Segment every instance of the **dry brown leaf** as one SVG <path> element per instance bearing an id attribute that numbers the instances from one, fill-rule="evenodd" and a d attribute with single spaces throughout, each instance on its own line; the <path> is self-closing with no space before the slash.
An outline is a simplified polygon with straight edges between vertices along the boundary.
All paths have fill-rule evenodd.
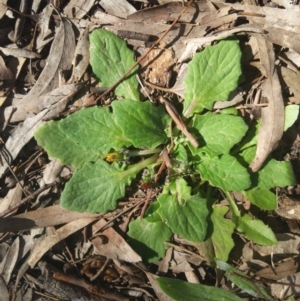
<path id="1" fill-rule="evenodd" d="M 291 62 L 299 68 L 300 66 L 300 54 L 290 49 L 286 52 L 285 51 L 285 55 L 289 60 Z"/>
<path id="2" fill-rule="evenodd" d="M 12 72 L 13 76 L 13 84 L 15 80 L 17 78 L 18 78 L 19 75 L 23 67 L 23 66 L 27 59 L 22 57 L 17 58 L 13 57 L 10 57 L 7 64 L 7 68 Z M 14 85 L 10 87 L 10 88 L 7 92 L 7 96 L 3 97 L 0 97 L 0 106 L 2 106 L 2 105 L 6 99 L 6 97 L 8 97 L 12 94 L 9 94 L 9 93 L 14 86 Z M 12 107 L 8 107 L 7 110 L 7 116 L 11 116 Z"/>
<path id="3" fill-rule="evenodd" d="M 298 273 L 291 276 L 289 276 L 280 280 L 280 282 L 287 283 L 289 284 L 285 285 L 278 283 L 280 284 L 271 284 L 271 291 L 273 296 L 281 300 L 287 300 L 287 297 L 292 296 L 299 295 L 300 291 L 300 287 L 294 285 L 299 285 L 300 281 L 300 273 Z"/>
<path id="4" fill-rule="evenodd" d="M 31 253 L 27 263 L 32 269 L 36 264 L 47 251 L 53 246 L 57 243 L 61 241 L 77 231 L 85 227 L 97 219 L 94 217 L 89 217 L 87 218 L 81 218 L 71 222 L 64 226 L 58 229 L 52 234 L 43 237 L 39 240 L 37 242 Z"/>
<path id="5" fill-rule="evenodd" d="M 299 72 L 295 72 L 290 69 L 281 66 L 280 71 L 284 83 L 282 87 L 283 90 L 288 90 L 290 94 L 299 95 L 300 95 L 300 76 Z"/>
<path id="6" fill-rule="evenodd" d="M 48 184 L 54 182 L 57 178 L 61 171 L 62 171 L 63 167 L 58 159 L 51 159 L 49 163 L 46 166 L 43 172 L 43 181 L 42 179 L 43 184 Z"/>
<path id="7" fill-rule="evenodd" d="M 142 66 L 147 68 L 145 73 L 147 80 L 156 85 L 163 86 L 161 87 L 168 86 L 170 80 L 168 71 L 170 66 L 175 65 L 174 55 L 172 51 L 173 50 L 156 48 L 156 49 L 151 50 L 147 57 L 142 62 Z"/>
<path id="8" fill-rule="evenodd" d="M 19 6 L 19 12 L 21 13 L 16 15 L 16 19 L 14 31 L 10 38 L 15 43 L 19 41 L 22 35 L 24 28 L 26 18 L 24 17 L 26 16 L 22 15 L 26 13 L 28 8 L 28 4 L 29 4 L 27 0 L 21 0 Z"/>
<path id="9" fill-rule="evenodd" d="M 300 26 L 299 22 L 300 16 L 300 11 L 295 11 L 287 10 L 279 8 L 273 8 L 264 6 L 260 6 L 248 5 L 237 3 L 220 3 L 214 2 L 218 7 L 228 6 L 237 11 L 247 13 L 249 16 L 249 20 L 254 23 L 258 23 L 264 25 L 268 25 L 266 26 L 281 28 L 289 31 L 293 31 L 296 33 L 300 31 Z"/>
<path id="10" fill-rule="evenodd" d="M 169 29 L 170 25 L 166 24 L 158 23 L 153 23 L 147 24 L 143 22 L 137 22 L 134 20 L 125 20 L 118 18 L 99 12 L 97 12 L 92 20 L 96 24 L 102 25 L 103 24 L 110 24 L 106 28 L 117 35 L 121 31 L 125 31 L 134 33 L 136 35 L 141 35 L 146 36 L 148 35 L 153 38 L 153 32 L 157 37 Z M 184 45 L 178 37 L 182 37 L 188 35 L 191 30 L 194 26 L 190 24 L 176 24 L 163 40 L 165 44 L 172 45 L 172 50 L 176 49 L 175 53 L 175 57 L 178 59 L 183 50 Z M 145 41 L 136 40 L 132 39 L 127 39 L 128 43 L 138 48 L 140 47 L 144 48 L 150 46 L 145 44 Z M 197 34 L 201 33 L 200 29 L 197 26 Z M 201 28 L 205 28 L 208 26 L 202 26 Z M 85 26 L 89 26 L 86 23 Z M 205 33 L 205 30 L 202 31 Z"/>
<path id="11" fill-rule="evenodd" d="M 13 75 L 10 69 L 6 67 L 5 63 L 1 55 L 0 56 L 0 79 L 1 83 L 0 96 L 1 97 L 8 95 L 12 88 L 13 88 L 15 80 Z"/>
<path id="12" fill-rule="evenodd" d="M 262 95 L 268 99 L 268 106 L 261 109 L 261 123 L 258 134 L 258 143 L 255 157 L 249 167 L 254 172 L 258 171 L 269 155 L 277 146 L 283 134 L 284 128 L 284 105 L 282 96 L 281 87 L 275 65 L 275 54 L 273 48 L 273 44 L 270 42 L 262 39 L 258 39 L 258 43 L 261 63 L 265 71 L 267 78 L 263 85 L 263 90 Z"/>
<path id="13" fill-rule="evenodd" d="M 286 277 L 293 275 L 298 272 L 300 272 L 300 268 L 299 259 L 295 258 L 297 259 L 292 259 L 280 262 L 281 263 L 277 264 L 273 267 L 274 266 L 271 267 L 269 266 L 258 271 L 255 275 L 255 276 L 271 280 L 279 280 Z"/>
<path id="14" fill-rule="evenodd" d="M 300 236 L 289 233 L 279 233 L 275 235 L 277 240 L 278 240 L 278 244 L 274 246 L 264 246 L 256 245 L 254 246 L 254 250 L 260 253 L 262 256 L 274 254 L 274 255 L 279 254 L 284 255 L 288 254 L 293 255 L 297 255 L 298 253 L 298 249 L 297 251 L 298 246 L 300 243 Z"/>
<path id="15" fill-rule="evenodd" d="M 0 286 L 1 298 L 4 300 L 10 300 L 9 295 L 8 289 L 3 278 L 1 276 L 0 279 Z M 0 8 L 1 10 L 1 6 Z"/>
<path id="16" fill-rule="evenodd" d="M 49 95 L 44 96 L 40 99 L 44 99 L 45 103 L 41 104 L 48 107 L 47 108 L 35 116 L 31 118 L 27 117 L 23 124 L 19 124 L 15 129 L 13 133 L 8 139 L 5 144 L 5 148 L 10 155 L 10 157 L 13 161 L 15 159 L 20 151 L 28 142 L 33 136 L 36 130 L 44 123 L 43 119 L 50 119 L 56 116 L 64 110 L 68 102 L 74 95 L 80 87 L 82 87 L 83 83 L 77 83 L 64 86 L 56 89 L 50 92 Z M 4 161 L 2 166 L 0 166 L 0 178 L 7 168 L 7 163 Z M 65 89 L 71 93 L 64 96 Z M 56 94 L 59 90 L 58 96 Z"/>
<path id="17" fill-rule="evenodd" d="M 50 21 L 53 11 L 53 6 L 49 4 L 44 9 L 41 13 L 40 15 L 39 22 L 39 33 L 36 40 L 36 48 L 38 52 L 41 52 L 44 46 L 48 43 L 53 39 L 52 32 L 49 28 L 49 25 Z"/>
<path id="18" fill-rule="evenodd" d="M 0 274 L 6 284 L 8 284 L 11 277 L 12 272 L 14 269 L 19 255 L 20 245 L 20 239 L 21 238 L 17 237 L 12 244 L 2 260 L 0 264 Z"/>
<path id="19" fill-rule="evenodd" d="M 6 7 L 7 0 L 0 0 L 0 19 L 4 16 L 7 10 L 7 5 Z"/>
<path id="20" fill-rule="evenodd" d="M 86 70 L 89 65 L 90 56 L 89 49 L 89 32 L 88 28 L 86 28 L 78 40 L 78 42 L 76 46 L 74 58 L 73 63 L 73 70 L 71 78 L 70 82 L 71 81 L 76 82 L 80 80 L 83 76 L 86 71 Z"/>
<path id="21" fill-rule="evenodd" d="M 82 18 L 87 15 L 90 10 L 94 4 L 94 0 L 71 0 L 66 6 L 64 9 L 64 14 L 69 18 L 81 19 Z"/>
<path id="22" fill-rule="evenodd" d="M 12 189 L 10 189 L 6 196 L 1 200 L 0 205 L 0 213 L 4 212 L 6 210 L 21 201 L 22 195 L 23 192 L 21 187 L 20 184 L 16 183 L 18 184 Z M 1 230 L 2 225 L 6 224 L 5 223 L 4 220 L 0 220 L 0 233 L 3 232 L 7 232 Z"/>
<path id="23" fill-rule="evenodd" d="M 199 284 L 200 282 L 198 277 L 195 273 L 194 271 L 189 271 L 185 272 L 185 275 L 188 282 L 191 283 Z"/>
<path id="24" fill-rule="evenodd" d="M 186 60 L 191 58 L 196 52 L 199 48 L 203 48 L 204 44 L 209 44 L 217 40 L 223 39 L 235 33 L 242 32 L 257 33 L 261 33 L 263 32 L 261 28 L 261 27 L 253 25 L 244 25 L 246 26 L 241 26 L 231 29 L 226 30 L 211 36 L 199 37 L 201 38 L 186 39 L 185 42 L 187 44 L 184 52 L 181 56 L 178 62 L 182 62 Z"/>
<path id="25" fill-rule="evenodd" d="M 275 44 L 281 45 L 282 47 L 286 47 L 291 49 L 299 53 L 300 53 L 300 34 L 292 31 L 291 30 L 287 30 L 280 28 L 264 26 L 263 29 L 264 29 L 266 33 L 262 34 L 263 37 L 268 40 Z"/>
<path id="26" fill-rule="evenodd" d="M 24 114 L 26 116 L 32 113 L 32 108 L 38 108 L 39 104 L 38 97 L 56 88 L 59 83 L 59 72 L 62 70 L 68 70 L 71 68 L 75 47 L 75 38 L 71 23 L 66 19 L 63 18 L 58 29 L 49 54 L 46 65 L 39 77 L 34 87 L 30 91 L 16 106 L 16 110 L 11 118 L 11 122 L 15 122 L 24 120 Z M 5 109 L 4 113 L 6 119 L 8 117 Z"/>
<path id="27" fill-rule="evenodd" d="M 70 211 L 64 209 L 59 205 L 53 205 L 53 206 L 40 209 L 40 210 L 31 211 L 27 212 L 11 217 L 4 218 L 0 224 L 0 232 L 15 232 L 37 228 L 41 228 L 60 225 L 72 222 L 82 218 L 94 218 L 99 217 L 99 215 L 87 213 L 81 213 Z"/>
<path id="28" fill-rule="evenodd" d="M 182 10 L 183 8 L 182 3 L 178 2 L 171 2 L 166 4 L 157 6 L 139 11 L 128 16 L 128 20 L 132 20 L 136 22 L 154 23 L 158 23 L 174 21 Z M 181 17 L 179 21 L 189 23 L 195 20 L 195 15 L 196 11 L 195 7 L 190 6 Z"/>
<path id="29" fill-rule="evenodd" d="M 279 207 L 280 208 L 276 209 L 276 213 L 281 216 L 288 219 L 300 220 L 300 204 L 299 200 L 295 199 L 294 201 L 293 199 L 288 197 L 285 197 L 279 201 Z"/>
<path id="30" fill-rule="evenodd" d="M 115 1 L 107 0 L 101 0 L 101 1 L 100 5 L 104 8 L 107 13 L 111 15 L 126 19 L 129 15 L 133 14 L 136 10 L 128 1 L 124 0 L 113 0 Z"/>
<path id="31" fill-rule="evenodd" d="M 97 237 L 92 240 L 94 247 L 96 253 L 107 257 L 113 259 L 117 259 L 122 260 L 128 262 L 138 262 L 142 260 L 140 256 L 134 251 L 132 249 L 122 237 L 112 228 L 109 228 L 101 232 L 101 236 L 105 236 L 105 243 L 103 243 L 103 239 L 101 237 Z M 97 222 L 97 223 L 93 225 L 93 232 L 94 232 L 106 225 L 106 220 L 102 219 Z"/>
<path id="32" fill-rule="evenodd" d="M 195 256 L 193 259 L 193 255 L 184 253 L 185 252 L 180 252 L 175 250 L 173 254 L 173 259 L 169 268 L 173 271 L 172 272 L 177 274 L 179 273 L 183 273 L 187 272 L 192 271 L 195 269 L 190 265 L 189 260 L 194 260 L 192 263 L 197 266 L 201 264 L 202 260 L 201 260 Z"/>
<path id="33" fill-rule="evenodd" d="M 172 259 L 173 255 L 173 247 L 171 247 L 166 250 L 165 255 L 160 262 L 158 268 L 158 274 L 167 274 L 167 273 L 169 269 L 170 263 Z"/>
<path id="34" fill-rule="evenodd" d="M 34 59 L 35 58 L 41 58 L 42 56 L 41 54 L 37 53 L 34 52 L 27 49 L 13 48 L 8 48 L 0 47 L 1 52 L 7 56 L 21 57 Z"/>

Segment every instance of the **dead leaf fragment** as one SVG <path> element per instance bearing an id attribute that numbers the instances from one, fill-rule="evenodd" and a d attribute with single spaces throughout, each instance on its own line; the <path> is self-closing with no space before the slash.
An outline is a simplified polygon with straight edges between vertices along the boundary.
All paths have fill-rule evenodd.
<path id="1" fill-rule="evenodd" d="M 3 278 L 1 276 L 0 278 L 0 286 L 1 298 L 3 298 L 3 300 L 9 300 L 9 293 L 7 287 Z M 1 10 L 1 6 L 0 8 Z"/>
<path id="2" fill-rule="evenodd" d="M 299 259 L 295 258 L 297 259 L 292 259 L 284 261 L 281 262 L 273 267 L 269 266 L 258 271 L 255 275 L 255 276 L 271 280 L 279 280 L 286 277 L 291 276 L 300 271 Z"/>
<path id="3" fill-rule="evenodd" d="M 0 47 L 0 50 L 7 56 L 21 57 L 34 59 L 35 58 L 41 58 L 42 56 L 43 55 L 34 52 L 27 49 L 13 48 L 8 48 Z"/>
<path id="4" fill-rule="evenodd" d="M 262 108 L 261 117 L 262 119 L 258 134 L 258 143 L 255 157 L 249 167 L 254 172 L 258 171 L 269 155 L 276 147 L 283 134 L 284 128 L 284 105 L 282 96 L 281 87 L 275 65 L 275 54 L 273 48 L 273 44 L 270 42 L 262 39 L 258 39 L 258 43 L 260 55 L 261 63 L 265 71 L 267 78 L 263 85 L 263 90 L 262 94 L 269 100 L 267 107 Z"/>
<path id="5" fill-rule="evenodd" d="M 241 32 L 258 33 L 262 33 L 262 28 L 254 25 L 244 25 L 246 26 L 241 26 L 218 33 L 211 36 L 199 37 L 201 38 L 186 39 L 185 43 L 187 44 L 184 52 L 179 59 L 179 62 L 183 62 L 190 58 L 195 54 L 197 50 L 201 48 L 206 44 L 208 44 L 208 45 L 214 41 L 218 40 L 223 39 L 235 33 Z"/>
<path id="6" fill-rule="evenodd" d="M 96 218 L 94 217 L 90 217 L 88 218 L 82 218 L 78 220 L 73 221 L 66 225 L 56 230 L 53 234 L 46 236 L 42 237 L 37 243 L 33 249 L 28 260 L 28 264 L 32 269 L 36 264 L 47 251 L 54 245 L 69 236 L 77 231 L 93 222 Z"/>
<path id="7" fill-rule="evenodd" d="M 12 88 L 14 84 L 14 80 L 15 81 L 12 73 L 9 68 L 7 68 L 3 59 L 1 55 L 0 56 L 0 97 L 2 97 L 8 95 Z"/>
<path id="8" fill-rule="evenodd" d="M 16 111 L 11 118 L 11 122 L 15 122 L 24 120 L 24 112 L 26 115 L 31 114 L 33 105 L 37 108 L 39 104 L 37 100 L 39 96 L 51 91 L 57 87 L 59 83 L 59 72 L 62 70 L 67 70 L 71 69 L 73 56 L 75 49 L 75 38 L 71 23 L 63 17 L 51 47 L 50 53 L 45 67 L 39 77 L 35 85 L 25 97 L 20 102 L 16 107 Z M 6 118 L 8 118 L 7 113 L 7 108 L 4 113 Z"/>
<path id="9" fill-rule="evenodd" d="M 100 4 L 105 10 L 108 14 L 126 19 L 129 15 L 133 14 L 136 10 L 128 1 L 124 0 L 113 0 L 115 1 L 107 0 L 101 0 L 101 2 Z"/>
<path id="10" fill-rule="evenodd" d="M 83 76 L 89 64 L 90 57 L 89 48 L 89 31 L 87 27 L 82 34 L 79 39 L 76 47 L 75 52 L 73 63 L 73 70 L 72 74 L 71 79 L 72 80 L 76 82 L 80 80 Z"/>
<path id="11" fill-rule="evenodd" d="M 299 295 L 300 291 L 300 290 L 299 286 L 295 286 L 300 283 L 300 272 L 282 279 L 281 280 L 280 282 L 287 283 L 289 284 L 284 285 L 279 283 L 277 284 L 271 284 L 271 291 L 273 296 L 281 300 L 285 299 L 290 296 L 294 296 Z"/>
<path id="12" fill-rule="evenodd" d="M 168 70 L 169 70 L 169 67 L 175 64 L 174 56 L 172 51 L 168 49 L 163 49 L 157 48 L 152 50 L 151 50 L 146 59 L 142 61 L 143 66 L 147 68 L 145 72 L 148 79 L 147 80 L 156 85 L 164 87 L 169 85 L 170 78 Z"/>
<path id="13" fill-rule="evenodd" d="M 70 211 L 64 209 L 59 205 L 53 205 L 53 206 L 40 209 L 40 210 L 31 211 L 10 217 L 4 218 L 0 224 L 0 232 L 15 232 L 37 228 L 41 228 L 59 225 L 69 223 L 76 220 L 84 218 L 99 217 L 99 215 L 92 214 L 88 213 L 81 213 Z"/>
<path id="14" fill-rule="evenodd" d="M 6 196 L 1 200 L 0 205 L 0 213 L 4 212 L 6 210 L 21 201 L 23 191 L 19 183 L 17 183 L 17 185 L 12 189 L 10 189 Z M 2 225 L 3 225 L 6 223 L 2 221 L 1 223 L 0 221 L 0 233 L 3 232 L 7 232 L 1 230 Z"/>
<path id="15" fill-rule="evenodd" d="M 40 15 L 39 22 L 39 29 L 40 27 L 39 33 L 36 40 L 36 48 L 38 52 L 40 52 L 46 44 L 50 42 L 53 39 L 52 32 L 49 28 L 50 26 L 50 19 L 52 15 L 53 11 L 53 6 L 49 4 L 44 9 L 41 13 Z"/>
<path id="16" fill-rule="evenodd" d="M 103 243 L 103 239 L 99 237 L 94 238 L 92 242 L 97 253 L 97 254 L 105 256 L 112 259 L 117 259 L 122 260 L 128 262 L 137 262 L 141 261 L 141 257 L 134 251 L 132 249 L 122 237 L 112 228 L 109 228 L 101 232 L 101 236 L 105 236 L 105 243 Z M 93 232 L 94 232 L 106 225 L 106 220 L 102 219 L 97 222 L 97 223 L 93 225 Z"/>
<path id="17" fill-rule="evenodd" d="M 80 19 L 84 17 L 90 10 L 94 4 L 94 0 L 71 0 L 66 6 L 64 9 L 64 13 L 67 17 L 71 18 Z"/>
<path id="18" fill-rule="evenodd" d="M 290 219 L 300 220 L 300 201 L 298 200 L 294 200 L 291 198 L 285 197 L 279 201 L 279 208 L 275 210 L 277 214 L 285 218 Z"/>
<path id="19" fill-rule="evenodd" d="M 256 245 L 254 246 L 254 250 L 260 253 L 262 256 L 274 254 L 275 255 L 279 254 L 284 255 L 288 254 L 293 255 L 297 255 L 298 253 L 297 249 L 299 244 L 300 244 L 300 236 L 289 233 L 280 233 L 276 234 L 276 236 L 277 241 L 278 239 L 278 244 L 274 246 L 264 246 Z"/>
<path id="20" fill-rule="evenodd" d="M 133 20 L 136 22 L 157 23 L 174 21 L 179 15 L 183 8 L 182 3 L 178 2 L 172 2 L 146 9 L 137 12 L 132 14 L 128 18 L 128 20 Z M 189 23 L 194 19 L 194 15 L 196 11 L 195 7 L 190 6 L 181 17 L 179 21 Z"/>
<path id="21" fill-rule="evenodd" d="M 0 19 L 4 16 L 7 10 L 7 8 L 6 4 L 7 0 L 0 0 Z"/>
<path id="22" fill-rule="evenodd" d="M 14 269 L 19 255 L 20 245 L 20 239 L 21 238 L 17 237 L 9 249 L 5 256 L 1 262 L 0 267 L 0 274 L 3 279 L 7 285 L 8 285 L 12 272 Z"/>

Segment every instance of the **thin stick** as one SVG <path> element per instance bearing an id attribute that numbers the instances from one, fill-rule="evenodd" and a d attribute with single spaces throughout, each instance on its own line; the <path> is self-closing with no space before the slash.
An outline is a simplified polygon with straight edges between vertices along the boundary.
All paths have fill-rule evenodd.
<path id="1" fill-rule="evenodd" d="M 152 189 L 148 189 L 146 199 L 146 201 L 145 201 L 140 214 L 140 219 L 143 219 L 145 212 L 150 201 L 152 194 Z"/>
<path id="2" fill-rule="evenodd" d="M 200 145 L 199 144 L 197 141 L 189 131 L 184 123 L 181 119 L 179 115 L 176 111 L 174 107 L 173 107 L 161 96 L 160 95 L 159 99 L 161 103 L 165 105 L 167 111 L 179 129 L 186 137 L 195 148 L 196 148 Z"/>
<path id="3" fill-rule="evenodd" d="M 51 182 L 53 183 L 46 184 L 42 187 L 37 190 L 30 195 L 25 198 L 18 203 L 13 206 L 10 207 L 4 211 L 0 213 L 0 218 L 2 218 L 4 217 L 28 201 L 34 198 L 39 195 L 39 194 L 47 189 L 55 186 L 56 184 L 56 182 Z"/>
<path id="4" fill-rule="evenodd" d="M 135 207 L 136 207 L 145 202 L 144 198 L 143 200 L 142 200 L 135 204 L 127 208 L 118 214 L 106 223 L 105 225 L 93 232 L 92 237 L 93 237 L 99 232 L 101 232 L 110 227 L 109 225 L 115 220 L 119 217 L 121 216 Z"/>

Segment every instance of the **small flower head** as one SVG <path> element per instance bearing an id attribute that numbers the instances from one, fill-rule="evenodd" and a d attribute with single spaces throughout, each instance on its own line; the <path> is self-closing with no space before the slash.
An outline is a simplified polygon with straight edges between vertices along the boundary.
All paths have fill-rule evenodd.
<path id="1" fill-rule="evenodd" d="M 108 162 L 118 162 L 124 160 L 124 159 L 123 155 L 118 152 L 112 152 L 105 155 L 105 160 Z"/>

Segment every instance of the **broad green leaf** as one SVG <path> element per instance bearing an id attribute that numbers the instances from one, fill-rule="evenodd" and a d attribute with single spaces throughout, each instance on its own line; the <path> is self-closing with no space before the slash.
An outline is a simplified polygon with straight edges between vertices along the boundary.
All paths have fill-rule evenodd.
<path id="1" fill-rule="evenodd" d="M 99 157 L 101 155 L 101 151 L 96 152 L 96 153 L 92 150 L 85 147 L 85 145 L 81 145 L 70 139 L 59 129 L 59 122 L 54 121 L 50 121 L 41 126 L 35 133 L 34 136 L 37 141 L 38 145 L 44 148 L 47 152 L 50 157 L 54 157 L 59 159 L 62 164 L 72 164 L 76 168 L 80 168 L 85 162 L 90 161 L 96 161 Z"/>
<path id="2" fill-rule="evenodd" d="M 161 194 L 158 199 L 160 206 L 158 212 L 162 219 L 172 230 L 174 233 L 178 234 L 187 239 L 194 242 L 200 242 L 205 239 L 207 227 L 208 219 L 210 213 L 207 207 L 207 200 L 199 198 L 197 195 L 191 197 L 187 200 L 181 206 L 179 203 L 175 195 L 167 195 Z"/>
<path id="3" fill-rule="evenodd" d="M 175 300 L 182 301 L 223 301 L 242 301 L 242 299 L 231 293 L 223 289 L 211 286 L 190 283 L 176 279 L 166 278 L 161 277 L 157 279 L 158 284 L 162 291 L 170 297 Z"/>
<path id="4" fill-rule="evenodd" d="M 170 193 L 175 196 L 177 200 L 180 205 L 185 205 L 186 200 L 190 198 L 191 196 L 191 188 L 183 178 L 176 178 L 175 180 L 170 182 L 169 187 L 170 189 Z"/>
<path id="5" fill-rule="evenodd" d="M 237 41 L 228 41 L 220 41 L 217 45 L 208 47 L 200 53 L 196 54 L 192 60 L 188 65 L 188 73 L 185 79 L 186 92 L 184 95 L 184 108 L 183 115 L 190 118 L 193 114 L 201 112 L 204 109 L 212 109 L 214 102 L 218 100 L 227 100 L 229 93 L 237 87 L 239 79 L 242 73 L 240 60 L 241 58 L 241 53 Z"/>
<path id="6" fill-rule="evenodd" d="M 89 162 L 85 163 L 81 169 L 75 171 L 70 181 L 66 185 L 61 198 L 61 206 L 71 211 L 98 213 L 106 213 L 107 211 L 115 209 L 117 200 L 125 195 L 125 188 L 141 169 L 152 163 L 157 157 L 151 157 L 143 161 L 132 166 L 126 170 L 122 170 L 116 163 L 110 165 L 101 159 L 94 163 Z"/>
<path id="7" fill-rule="evenodd" d="M 246 148 L 242 150 L 243 151 L 239 154 L 247 164 L 249 164 L 255 156 L 256 150 L 256 146 L 257 140 L 255 143 L 252 139 L 252 142 L 250 140 L 249 147 Z M 254 144 L 252 144 L 253 141 Z"/>
<path id="8" fill-rule="evenodd" d="M 238 217 L 237 222 L 237 230 L 243 233 L 249 239 L 258 244 L 263 245 L 273 245 L 277 243 L 277 240 L 272 230 L 260 220 L 256 220 L 252 219 L 249 215 L 245 214 L 244 216 L 240 217 Z"/>
<path id="9" fill-rule="evenodd" d="M 248 190 L 242 192 L 251 203 L 264 210 L 275 210 L 277 207 L 277 199 L 275 194 L 269 190 L 263 188 L 255 187 L 255 188 Z"/>
<path id="10" fill-rule="evenodd" d="M 149 222 L 146 218 L 141 220 L 137 219 L 133 221 L 129 225 L 129 229 L 127 233 L 128 238 L 128 242 L 133 249 L 142 257 L 144 261 L 149 263 L 158 261 L 165 254 L 166 246 L 163 242 L 170 240 L 172 233 L 171 229 L 165 224 L 161 221 L 157 222 Z"/>
<path id="11" fill-rule="evenodd" d="M 247 126 L 241 117 L 230 115 L 214 114 L 209 112 L 203 115 L 198 115 L 194 116 L 192 126 L 198 131 L 195 134 L 195 138 L 200 143 L 200 147 L 196 149 L 194 147 L 190 146 L 192 153 L 196 154 L 203 151 L 209 153 L 212 157 L 212 155 L 216 155 L 229 153 L 230 149 L 237 143 L 240 141 L 245 134 L 247 130 Z"/>
<path id="12" fill-rule="evenodd" d="M 254 148 L 253 157 L 249 158 L 249 160 L 247 156 L 247 162 L 250 163 L 252 159 L 253 159 L 255 155 L 257 142 L 259 126 L 260 126 L 261 120 L 259 120 L 256 124 L 251 126 L 243 139 L 240 144 L 238 151 L 242 153 L 240 154 L 243 155 L 243 153 L 245 150 Z"/>
<path id="13" fill-rule="evenodd" d="M 109 31 L 102 29 L 95 29 L 90 36 L 90 63 L 95 74 L 101 81 L 103 87 L 109 87 L 119 80 L 135 62 L 134 58 L 134 54 L 127 46 L 125 42 Z M 138 89 L 138 82 L 136 78 L 137 67 L 115 88 L 115 94 L 128 99 L 136 100 L 140 100 Z"/>
<path id="14" fill-rule="evenodd" d="M 149 222 L 161 222 L 162 220 L 159 214 L 158 215 L 158 210 L 160 206 L 159 202 L 152 202 L 154 203 L 150 204 L 146 211 L 144 219 L 145 219 Z"/>
<path id="15" fill-rule="evenodd" d="M 39 145 L 43 147 L 47 151 L 49 155 L 57 158 L 61 160 L 62 164 L 70 164 L 79 169 L 85 162 L 94 161 L 103 156 L 112 149 L 120 149 L 123 147 L 132 145 L 131 141 L 124 137 L 122 130 L 115 122 L 112 114 L 107 107 L 103 108 L 94 107 L 92 108 L 84 108 L 59 121 L 52 121 L 45 124 L 36 131 L 35 137 Z"/>
<path id="16" fill-rule="evenodd" d="M 243 272 L 235 268 L 221 260 L 217 259 L 216 262 L 219 269 L 226 271 L 225 277 L 237 286 L 242 290 L 252 296 L 266 300 L 275 300 L 269 296 L 262 285 L 253 279 Z"/>
<path id="17" fill-rule="evenodd" d="M 97 153 L 105 154 L 112 149 L 119 150 L 123 147 L 132 145 L 131 141 L 124 136 L 122 129 L 115 121 L 115 116 L 116 112 L 111 113 L 108 107 L 97 108 L 99 107 L 95 107 L 91 108 L 84 108 L 69 116 L 59 122 L 59 129 L 65 133 L 68 138 L 74 141 L 78 144 L 90 149 Z"/>
<path id="18" fill-rule="evenodd" d="M 295 178 L 291 162 L 287 161 L 278 161 L 274 159 L 270 159 L 263 167 L 258 173 L 258 182 L 257 186 L 262 188 L 269 189 L 275 187 L 283 187 L 295 184 Z"/>
<path id="19" fill-rule="evenodd" d="M 213 231 L 211 239 L 215 250 L 215 256 L 223 261 L 227 261 L 230 252 L 234 246 L 234 242 L 232 238 L 232 235 L 234 231 L 235 225 L 230 219 L 226 219 L 224 216 L 229 210 L 229 208 L 225 206 L 217 206 L 213 205 L 213 212 L 211 218 L 213 225 Z"/>
<path id="20" fill-rule="evenodd" d="M 283 187 L 295 184 L 295 178 L 292 166 L 290 162 L 286 161 L 278 161 L 274 159 L 270 158 L 264 163 L 262 168 L 256 173 L 252 173 L 251 178 L 254 186 L 257 187 L 268 190 L 274 187 Z M 251 162 L 255 155 L 256 147 L 252 146 L 244 150 L 241 155 L 246 162 Z"/>
<path id="21" fill-rule="evenodd" d="M 170 175 L 173 173 L 178 175 L 179 174 L 187 174 L 191 172 L 192 172 L 190 167 L 191 165 L 191 160 L 189 160 L 187 151 L 183 144 L 176 144 L 173 150 L 170 155 L 171 162 L 172 164 L 172 169 L 170 169 Z"/>
<path id="22" fill-rule="evenodd" d="M 133 145 L 138 148 L 143 147 L 153 148 L 167 141 L 167 136 L 164 131 L 170 120 L 163 107 L 154 107 L 149 101 L 145 102 L 136 102 L 129 100 L 124 100 L 122 101 L 116 101 L 111 104 L 114 110 L 114 115 L 115 121 L 122 129 L 125 137 L 132 141 Z"/>
<path id="23" fill-rule="evenodd" d="M 203 180 L 207 180 L 212 186 L 218 187 L 224 190 L 231 191 L 239 191 L 247 189 L 251 185 L 250 176 L 247 171 L 236 159 L 236 158 L 229 155 L 223 155 L 210 158 L 207 156 L 203 156 L 202 161 L 198 164 L 196 164 L 195 169 L 200 173 Z"/>
<path id="24" fill-rule="evenodd" d="M 185 148 L 182 144 L 176 144 L 171 154 L 172 157 L 170 158 L 173 158 L 178 161 L 185 164 L 188 162 L 188 157 L 187 152 Z"/>
<path id="25" fill-rule="evenodd" d="M 285 107 L 285 120 L 284 131 L 285 131 L 294 124 L 297 119 L 298 119 L 299 111 L 299 105 L 289 105 Z"/>

